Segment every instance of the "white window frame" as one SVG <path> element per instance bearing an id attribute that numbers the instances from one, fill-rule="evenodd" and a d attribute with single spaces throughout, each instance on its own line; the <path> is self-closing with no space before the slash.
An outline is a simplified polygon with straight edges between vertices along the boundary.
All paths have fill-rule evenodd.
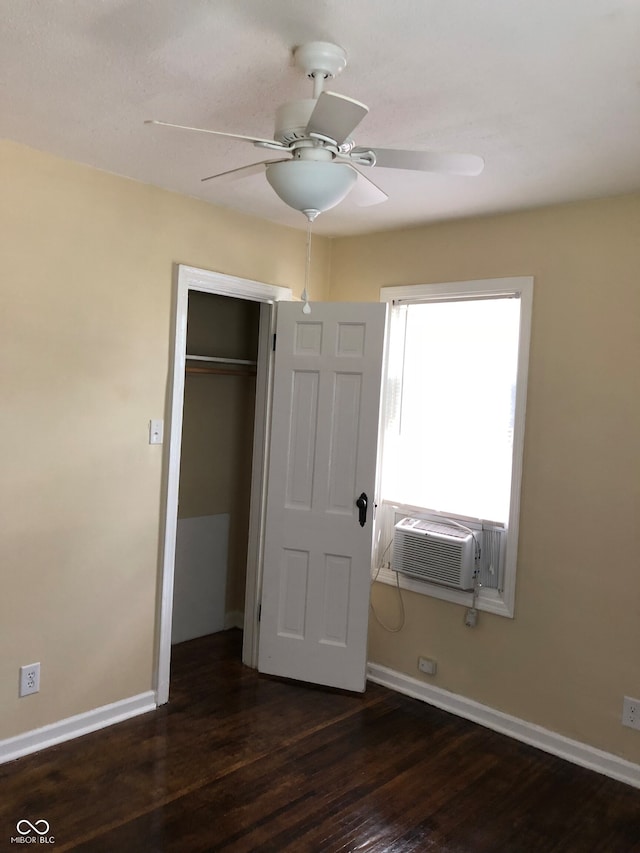
<path id="1" fill-rule="evenodd" d="M 400 286 L 385 286 L 380 289 L 380 301 L 392 304 L 478 298 L 505 297 L 519 298 L 521 306 L 515 407 L 510 505 L 507 529 L 503 583 L 502 590 L 481 588 L 475 605 L 478 609 L 513 618 L 514 614 L 524 441 L 527 388 L 534 279 L 530 276 Z M 375 568 L 375 580 L 395 586 L 399 582 L 401 588 L 466 606 L 472 603 L 472 593 L 433 584 L 391 571 L 384 566 Z M 383 406 L 386 406 L 386 370 L 383 382 Z M 380 472 L 377 490 L 377 503 L 381 503 Z M 384 429 L 380 444 L 380 460 L 384 452 Z M 402 511 L 411 516 L 413 507 L 402 506 Z M 379 463 L 378 472 L 383 469 Z"/>

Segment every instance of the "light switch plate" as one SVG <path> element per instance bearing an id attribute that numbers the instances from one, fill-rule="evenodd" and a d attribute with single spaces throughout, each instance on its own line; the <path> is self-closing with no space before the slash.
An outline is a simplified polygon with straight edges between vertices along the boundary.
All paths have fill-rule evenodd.
<path id="1" fill-rule="evenodd" d="M 152 419 L 149 423 L 149 445 L 158 445 L 163 443 L 163 419 Z"/>

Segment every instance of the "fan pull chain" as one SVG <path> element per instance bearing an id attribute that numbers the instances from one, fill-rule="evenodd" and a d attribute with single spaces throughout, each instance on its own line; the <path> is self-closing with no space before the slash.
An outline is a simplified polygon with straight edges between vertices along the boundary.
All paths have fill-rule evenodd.
<path id="1" fill-rule="evenodd" d="M 306 253 L 305 274 L 305 285 L 301 297 L 304 303 L 303 308 L 303 313 L 307 315 L 311 313 L 311 308 L 309 303 L 308 292 L 310 271 L 311 251 L 311 239 L 312 221 L 310 218 L 307 223 Z"/>

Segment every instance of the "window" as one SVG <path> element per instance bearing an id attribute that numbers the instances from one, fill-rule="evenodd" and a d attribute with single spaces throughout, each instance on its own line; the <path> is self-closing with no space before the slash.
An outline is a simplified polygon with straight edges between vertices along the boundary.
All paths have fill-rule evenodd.
<path id="1" fill-rule="evenodd" d="M 384 422 L 378 496 L 378 565 L 386 563 L 383 553 L 393 538 L 393 525 L 406 515 L 458 522 L 472 529 L 480 546 L 478 567 L 481 586 L 478 607 L 505 615 L 513 615 L 526 382 L 533 282 L 529 277 L 431 285 L 381 288 L 381 299 L 390 303 L 389 338 L 384 400 Z M 401 576 L 403 587 L 467 604 L 469 593 Z M 378 579 L 396 583 L 396 573 L 382 569 Z"/>

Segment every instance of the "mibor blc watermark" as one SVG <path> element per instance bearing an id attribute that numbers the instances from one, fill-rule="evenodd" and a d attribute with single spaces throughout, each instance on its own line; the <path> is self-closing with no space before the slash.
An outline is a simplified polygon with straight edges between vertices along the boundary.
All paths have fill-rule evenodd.
<path id="1" fill-rule="evenodd" d="M 18 834 L 10 839 L 12 844 L 55 844 L 55 839 L 53 835 L 50 835 L 50 823 L 44 819 L 39 819 L 32 822 L 26 819 L 20 819 L 16 825 L 16 830 Z"/>

